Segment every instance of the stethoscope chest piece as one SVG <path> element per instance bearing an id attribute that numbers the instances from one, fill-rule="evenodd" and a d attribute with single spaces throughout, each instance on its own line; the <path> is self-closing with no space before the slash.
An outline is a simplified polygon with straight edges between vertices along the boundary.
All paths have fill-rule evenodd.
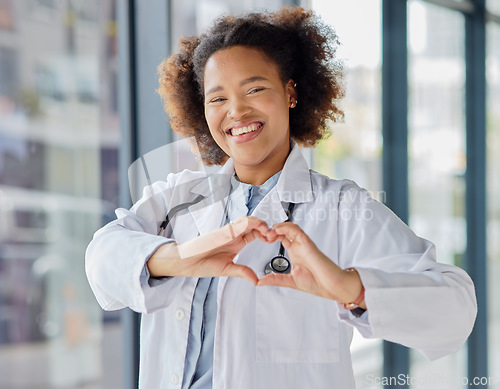
<path id="1" fill-rule="evenodd" d="M 266 265 L 264 271 L 265 275 L 274 273 L 281 274 L 286 274 L 291 272 L 291 264 L 288 258 L 285 257 L 284 248 L 281 242 L 280 245 L 279 254 L 271 259 Z M 288 217 L 287 221 L 291 221 L 292 214 L 295 204 L 290 202 L 288 209 Z"/>
<path id="2" fill-rule="evenodd" d="M 283 255 L 280 254 L 272 258 L 270 262 L 268 262 L 266 266 L 264 271 L 266 275 L 269 274 L 274 273 L 285 274 L 290 273 L 291 269 L 291 265 L 289 260 Z"/>

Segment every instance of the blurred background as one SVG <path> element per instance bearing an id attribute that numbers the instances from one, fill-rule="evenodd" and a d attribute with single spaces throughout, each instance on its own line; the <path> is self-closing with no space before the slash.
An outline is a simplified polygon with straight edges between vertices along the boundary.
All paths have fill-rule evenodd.
<path id="1" fill-rule="evenodd" d="M 439 260 L 465 267 L 476 281 L 480 311 L 476 327 L 468 343 L 455 354 L 430 363 L 417 352 L 376 340 L 353 339 L 352 354 L 358 388 L 382 388 L 381 377 L 405 374 L 415 377 L 414 384 L 385 387 L 453 389 L 471 387 L 500 388 L 500 291 L 500 73 L 500 0 L 147 0 L 0 0 L 0 389 L 136 388 L 138 317 L 129 311 L 103 313 L 97 304 L 84 274 L 84 252 L 96 229 L 113 219 L 115 207 L 132 205 L 126 170 L 135 159 L 178 139 L 170 129 L 158 95 L 156 67 L 174 49 L 180 36 L 199 34 L 219 15 L 258 9 L 275 10 L 285 4 L 311 8 L 336 30 L 342 44 L 338 52 L 346 71 L 345 122 L 332 125 L 333 136 L 314 150 L 303 150 L 312 168 L 333 178 L 351 178 L 393 209 L 419 235 L 436 242 Z M 181 167 L 189 167 L 193 159 L 181 149 L 166 156 Z M 472 387 L 474 376 L 482 380 Z"/>

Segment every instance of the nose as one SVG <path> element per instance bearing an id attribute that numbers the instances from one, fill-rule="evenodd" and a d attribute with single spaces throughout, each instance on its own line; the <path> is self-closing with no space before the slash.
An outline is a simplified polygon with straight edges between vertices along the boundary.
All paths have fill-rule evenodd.
<path id="1" fill-rule="evenodd" d="M 229 103 L 229 105 L 227 113 L 227 117 L 233 120 L 237 120 L 251 113 L 252 109 L 248 102 L 243 98 L 233 98 Z"/>

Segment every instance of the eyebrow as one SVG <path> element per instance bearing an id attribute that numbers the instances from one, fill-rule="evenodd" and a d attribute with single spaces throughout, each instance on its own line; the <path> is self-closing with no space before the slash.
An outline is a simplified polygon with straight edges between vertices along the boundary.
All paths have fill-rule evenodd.
<path id="1" fill-rule="evenodd" d="M 264 77 L 260 76 L 254 76 L 243 80 L 240 82 L 240 86 L 243 86 L 250 83 L 258 81 L 267 81 L 268 79 Z M 222 86 L 217 86 L 210 89 L 206 92 L 206 95 L 213 93 L 218 92 L 224 89 Z"/>

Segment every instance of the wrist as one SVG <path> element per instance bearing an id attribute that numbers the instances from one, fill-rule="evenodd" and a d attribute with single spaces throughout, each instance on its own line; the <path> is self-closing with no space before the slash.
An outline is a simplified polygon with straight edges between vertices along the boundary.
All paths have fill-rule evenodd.
<path id="1" fill-rule="evenodd" d="M 341 305 L 348 310 L 353 310 L 359 308 L 366 309 L 366 306 L 364 297 L 365 289 L 361 281 L 361 279 L 356 269 L 352 268 L 344 269 L 345 279 L 345 286 L 346 296 L 344 301 L 341 301 Z"/>

